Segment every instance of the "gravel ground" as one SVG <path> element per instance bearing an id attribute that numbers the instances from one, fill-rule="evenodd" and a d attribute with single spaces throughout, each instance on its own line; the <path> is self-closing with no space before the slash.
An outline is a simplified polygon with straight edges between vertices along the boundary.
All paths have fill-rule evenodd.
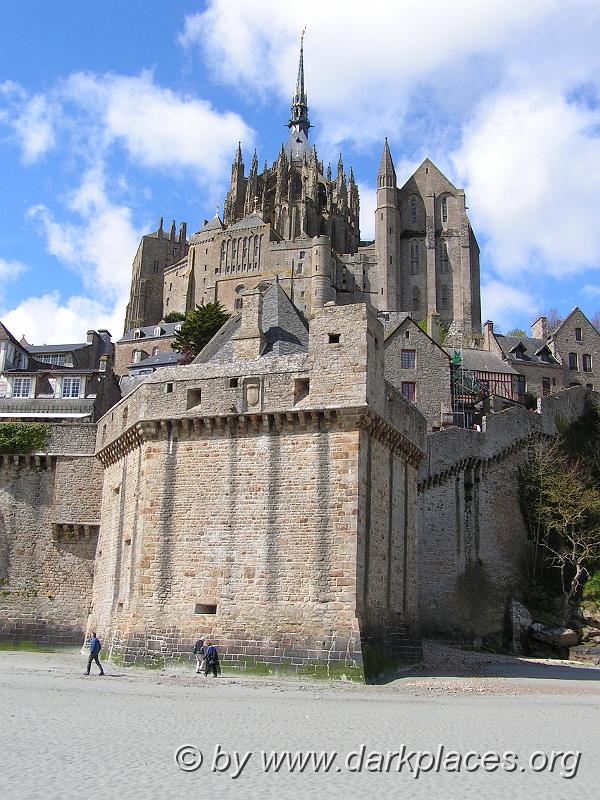
<path id="1" fill-rule="evenodd" d="M 183 670 L 157 672 L 106 665 L 107 677 L 82 675 L 86 660 L 77 653 L 0 652 L 0 798 L 67 800 L 89 794 L 101 800 L 171 798 L 363 798 L 367 792 L 383 797 L 438 798 L 536 798 L 596 798 L 600 733 L 600 669 L 564 662 L 538 662 L 480 653 L 466 653 L 426 642 L 424 664 L 392 682 L 380 686 L 234 677 L 208 679 Z M 516 752 L 515 770 L 473 771 L 425 771 L 416 779 L 417 756 L 412 756 L 398 773 L 398 755 L 383 772 L 378 755 L 402 750 L 406 758 L 414 750 L 437 752 L 440 745 L 463 754 L 469 751 Z M 328 772 L 316 772 L 311 762 L 300 774 L 284 766 L 276 773 L 263 771 L 262 752 L 290 750 L 339 753 Z M 576 771 L 577 756 L 556 757 L 554 772 L 534 772 L 528 761 L 533 751 L 582 751 Z M 203 752 L 205 760 L 198 770 L 186 773 L 175 764 L 174 751 L 185 743 Z M 251 753 L 236 779 L 234 765 L 220 773 L 211 769 L 217 744 L 230 755 Z M 431 765 L 432 757 L 422 756 L 422 766 Z M 228 756 L 222 755 L 217 765 L 225 767 Z M 197 757 L 194 749 L 185 758 Z"/>

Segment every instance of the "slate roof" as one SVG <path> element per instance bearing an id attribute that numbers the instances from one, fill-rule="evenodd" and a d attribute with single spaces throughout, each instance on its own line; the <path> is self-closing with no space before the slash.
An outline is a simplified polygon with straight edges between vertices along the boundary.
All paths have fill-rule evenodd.
<path id="1" fill-rule="evenodd" d="M 464 349 L 445 348 L 451 357 L 455 352 L 459 352 L 461 357 L 461 363 L 464 368 L 471 371 L 496 373 L 511 374 L 518 374 L 518 372 L 507 362 L 491 351 L 475 349 Z"/>
<path id="2" fill-rule="evenodd" d="M 172 352 L 161 352 L 156 355 L 148 357 L 139 362 L 132 364 L 130 364 L 128 368 L 130 373 L 134 373 L 141 369 L 149 368 L 157 368 L 165 366 L 174 366 L 183 357 L 181 353 L 174 351 Z"/>
<path id="3" fill-rule="evenodd" d="M 207 231 L 214 230 L 222 230 L 224 226 L 217 213 L 211 220 L 207 221 L 205 225 L 200 229 L 200 233 Z"/>
<path id="4" fill-rule="evenodd" d="M 536 363 L 548 365 L 558 365 L 561 363 L 550 354 L 549 360 L 545 360 L 540 357 L 540 352 L 547 347 L 547 340 L 530 337 L 507 336 L 500 334 L 496 334 L 496 339 L 502 350 L 505 357 L 515 361 L 526 363 Z M 516 358 L 515 354 L 515 350 L 519 348 L 521 344 L 523 348 L 523 358 Z"/>
<path id="5" fill-rule="evenodd" d="M 265 282 L 260 283 L 258 289 L 263 295 L 261 322 L 261 329 L 266 341 L 261 356 L 271 353 L 279 355 L 287 355 L 307 352 L 308 346 L 308 326 L 281 286 L 278 281 Z M 233 336 L 239 329 L 241 322 L 241 311 L 227 321 L 196 358 L 193 363 L 205 363 L 209 361 L 233 361 Z"/>
<path id="6" fill-rule="evenodd" d="M 252 213 L 237 222 L 229 226 L 229 230 L 244 229 L 256 227 L 262 227 L 266 225 L 265 220 L 257 213 Z"/>
<path id="7" fill-rule="evenodd" d="M 160 338 L 154 334 L 154 329 L 160 326 L 164 332 L 161 336 L 175 336 L 176 326 L 182 324 L 181 322 L 171 323 L 164 323 L 132 329 L 124 333 L 123 337 L 118 342 L 138 341 L 146 339 Z M 141 335 L 138 339 L 133 335 L 136 330 L 141 331 Z"/>
<path id="8" fill-rule="evenodd" d="M 71 352 L 85 348 L 89 346 L 87 342 L 85 343 L 59 344 L 55 345 L 30 345 L 28 344 L 24 346 L 27 351 L 33 355 L 49 353 L 64 353 Z"/>

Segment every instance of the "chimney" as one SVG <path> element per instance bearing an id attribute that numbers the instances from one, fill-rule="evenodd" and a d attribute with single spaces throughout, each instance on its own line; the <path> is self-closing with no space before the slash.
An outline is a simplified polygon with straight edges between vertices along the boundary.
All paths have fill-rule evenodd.
<path id="1" fill-rule="evenodd" d="M 548 333 L 547 316 L 541 316 L 531 324 L 531 329 L 532 337 L 546 340 L 548 337 Z"/>
<path id="2" fill-rule="evenodd" d="M 265 345 L 265 339 L 261 329 L 262 315 L 262 295 L 259 291 L 242 295 L 241 322 L 238 332 L 232 337 L 233 345 L 233 355 L 235 360 L 253 360 L 258 359 Z"/>
<path id="3" fill-rule="evenodd" d="M 161 216 L 159 221 L 159 225 L 157 230 L 158 236 L 158 238 L 163 238 L 163 217 Z"/>
<path id="4" fill-rule="evenodd" d="M 492 348 L 492 341 L 494 333 L 494 323 L 488 320 L 484 323 L 483 328 L 483 349 L 490 351 Z"/>
<path id="5" fill-rule="evenodd" d="M 427 333 L 436 343 L 440 344 L 440 318 L 439 314 L 435 310 L 428 315 L 427 321 Z"/>
<path id="6" fill-rule="evenodd" d="M 186 238 L 187 228 L 187 224 L 186 222 L 182 222 L 181 224 L 180 222 L 179 233 L 179 244 L 181 245 L 185 244 Z"/>
<path id="7" fill-rule="evenodd" d="M 176 237 L 176 226 L 175 219 L 171 221 L 170 233 L 169 237 L 171 241 L 175 241 Z"/>

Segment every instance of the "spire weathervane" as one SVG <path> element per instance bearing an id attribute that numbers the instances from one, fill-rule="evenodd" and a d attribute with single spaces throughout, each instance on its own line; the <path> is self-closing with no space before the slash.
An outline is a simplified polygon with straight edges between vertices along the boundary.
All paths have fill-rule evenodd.
<path id="1" fill-rule="evenodd" d="M 304 81 L 303 44 L 306 28 L 305 26 L 301 33 L 299 64 L 296 86 L 292 101 L 291 111 L 288 125 L 289 129 L 296 128 L 307 136 L 308 130 L 311 126 L 308 117 L 308 111 L 307 98 Z"/>

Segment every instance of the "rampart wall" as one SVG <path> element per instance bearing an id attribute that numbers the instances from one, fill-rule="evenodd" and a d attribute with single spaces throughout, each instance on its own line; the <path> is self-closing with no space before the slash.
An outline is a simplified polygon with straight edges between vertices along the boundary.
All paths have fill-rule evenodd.
<path id="1" fill-rule="evenodd" d="M 418 564 L 419 616 L 422 634 L 447 639 L 471 641 L 485 636 L 502 637 L 507 603 L 511 598 L 522 599 L 529 547 L 519 501 L 518 468 L 525 458 L 528 445 L 539 438 L 556 435 L 558 420 L 568 423 L 583 413 L 586 391 L 580 386 L 548 396 L 541 401 L 538 413 L 516 407 L 485 417 L 482 432 L 450 428 L 428 435 L 427 457 L 422 463 L 418 478 Z"/>
<path id="2" fill-rule="evenodd" d="M 96 424 L 52 424 L 45 454 L 0 456 L 0 640 L 29 641 L 37 644 L 52 643 L 75 644 L 83 641 L 90 601 L 99 518 L 102 469 L 94 454 Z"/>

